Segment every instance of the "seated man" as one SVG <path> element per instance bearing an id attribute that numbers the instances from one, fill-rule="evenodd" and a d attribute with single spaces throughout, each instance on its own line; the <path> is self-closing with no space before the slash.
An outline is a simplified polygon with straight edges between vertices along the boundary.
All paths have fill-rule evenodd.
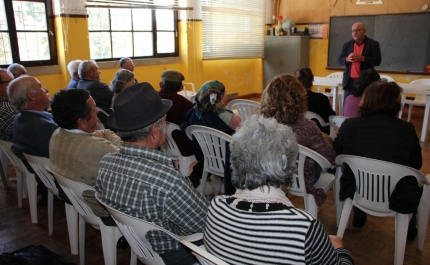
<path id="1" fill-rule="evenodd" d="M 80 80 L 78 84 L 77 88 L 84 89 L 89 91 L 97 106 L 98 107 L 108 114 L 112 112 L 110 108 L 112 99 L 114 93 L 110 89 L 108 85 L 100 81 L 100 75 L 101 73 L 95 61 L 89 60 L 85 60 L 80 63 L 78 70 Z M 106 121 L 107 121 L 107 116 L 103 113 L 99 111 L 98 117 L 105 127 L 108 128 Z"/>
<path id="2" fill-rule="evenodd" d="M 17 78 L 10 82 L 7 92 L 11 103 L 19 112 L 16 116 L 13 122 L 13 143 L 12 148 L 20 152 L 31 155 L 49 158 L 49 142 L 52 134 L 58 127 L 54 121 L 51 114 L 44 110 L 50 105 L 49 90 L 43 87 L 41 83 L 36 78 L 29 76 L 23 76 Z M 42 199 L 46 194 L 46 187 L 36 174 L 36 180 L 41 191 Z M 70 204 L 70 202 L 56 181 L 55 180 L 59 193 L 59 197 L 64 201 Z M 24 162 L 30 172 L 34 172 L 22 154 L 16 153 Z"/>
<path id="3" fill-rule="evenodd" d="M 49 150 L 51 158 L 50 162 L 50 166 L 53 171 L 61 175 L 77 181 L 82 182 L 91 186 L 95 185 L 100 160 L 105 154 L 117 152 L 118 151 L 122 141 L 115 133 L 109 130 L 96 130 L 97 122 L 97 115 L 98 111 L 95 103 L 89 92 L 82 89 L 69 89 L 62 90 L 54 95 L 51 106 L 54 120 L 60 126 L 53 134 L 50 141 Z"/>
<path id="4" fill-rule="evenodd" d="M 6 69 L 13 74 L 14 78 L 17 78 L 23 75 L 26 75 L 27 73 L 27 72 L 24 66 L 20 64 L 16 63 L 13 63 Z"/>
<path id="5" fill-rule="evenodd" d="M 175 170 L 169 157 L 157 149 L 166 141 L 166 131 L 165 114 L 170 108 L 172 104 L 170 100 L 161 100 L 157 93 L 149 83 L 143 82 L 126 89 L 119 94 L 114 103 L 114 111 L 108 120 L 109 125 L 115 130 L 124 142 L 118 153 L 106 154 L 100 162 L 99 171 L 95 188 L 101 199 L 108 205 L 122 212 L 158 225 L 178 235 L 187 235 L 203 231 L 205 223 L 208 201 L 194 189 L 189 179 Z M 155 252 L 159 253 L 166 265 L 173 264 L 193 264 L 197 262 L 189 252 L 182 248 L 180 243 L 165 234 L 156 231 L 148 233 L 147 237 Z"/>
<path id="6" fill-rule="evenodd" d="M 70 62 L 69 63 L 67 67 L 71 77 L 70 81 L 67 87 L 68 88 L 77 88 L 78 82 L 79 84 L 80 78 L 78 73 L 78 69 L 81 62 L 81 60 L 74 60 Z"/>
<path id="7" fill-rule="evenodd" d="M 0 140 L 12 142 L 13 140 L 12 131 L 13 125 L 13 121 L 18 112 L 10 103 L 8 97 L 7 92 L 7 88 L 9 84 L 14 78 L 12 74 L 8 71 L 4 69 L 0 69 Z"/>
<path id="8" fill-rule="evenodd" d="M 119 62 L 121 70 L 122 69 L 128 70 L 134 73 L 134 67 L 135 67 L 133 63 L 132 59 L 131 59 L 127 57 L 122 57 Z M 137 84 L 138 82 L 136 78 L 134 78 L 134 83 L 132 84 Z"/>
<path id="9" fill-rule="evenodd" d="M 186 115 L 187 111 L 191 108 L 193 103 L 181 95 L 177 94 L 183 89 L 182 81 L 184 80 L 184 76 L 180 72 L 173 70 L 167 70 L 162 73 L 161 78 L 162 80 L 159 84 L 160 88 L 159 95 L 162 99 L 168 99 L 172 101 L 172 106 L 170 110 L 166 113 L 166 121 L 174 123 L 180 126 L 182 122 L 186 121 Z M 183 157 L 184 156 L 189 156 L 194 155 L 192 141 L 185 135 L 181 131 L 177 130 L 172 133 L 172 136 L 178 147 Z"/>

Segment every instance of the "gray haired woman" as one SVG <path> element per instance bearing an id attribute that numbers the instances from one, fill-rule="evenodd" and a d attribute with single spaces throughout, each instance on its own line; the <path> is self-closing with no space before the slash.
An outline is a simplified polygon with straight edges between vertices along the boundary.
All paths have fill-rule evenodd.
<path id="1" fill-rule="evenodd" d="M 303 210 L 295 208 L 280 187 L 288 188 L 293 182 L 293 174 L 296 170 L 296 161 L 298 153 L 298 147 L 294 132 L 286 125 L 278 123 L 275 119 L 255 116 L 245 122 L 233 136 L 230 145 L 231 155 L 230 159 L 232 171 L 232 183 L 236 188 L 236 193 L 230 196 L 218 196 L 213 199 L 207 217 L 204 238 L 205 245 L 209 252 L 230 264 L 354 264 L 349 251 L 343 248 L 342 240 L 338 237 L 327 235 L 322 224 L 310 214 Z"/>
<path id="2" fill-rule="evenodd" d="M 110 87 L 110 88 L 114 93 L 114 95 L 112 99 L 111 108 L 113 107 L 113 104 L 116 97 L 122 90 L 133 85 L 135 81 L 135 77 L 133 72 L 130 71 L 125 69 L 121 69 L 115 73 L 114 78 L 111 82 Z"/>

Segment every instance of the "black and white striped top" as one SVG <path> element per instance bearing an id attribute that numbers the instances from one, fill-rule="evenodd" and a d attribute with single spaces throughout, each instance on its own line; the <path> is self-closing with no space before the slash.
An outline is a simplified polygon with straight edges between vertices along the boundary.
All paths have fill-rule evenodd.
<path id="1" fill-rule="evenodd" d="M 230 264 L 322 264 L 326 265 L 335 264 L 354 264 L 349 251 L 343 248 L 334 249 L 321 223 L 310 214 L 303 210 L 283 205 L 270 205 L 268 210 L 248 212 L 239 204 L 236 209 L 230 206 L 232 199 L 228 196 L 217 196 L 212 201 L 207 217 L 204 238 L 204 243 L 209 252 Z M 254 205 L 253 210 L 259 207 Z"/>

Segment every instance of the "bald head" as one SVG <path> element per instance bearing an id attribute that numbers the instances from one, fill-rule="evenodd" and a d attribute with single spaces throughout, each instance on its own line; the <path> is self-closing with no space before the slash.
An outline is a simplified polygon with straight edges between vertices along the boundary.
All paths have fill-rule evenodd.
<path id="1" fill-rule="evenodd" d="M 50 105 L 50 101 L 47 89 L 43 87 L 39 80 L 34 77 L 30 76 L 21 76 L 11 81 L 7 89 L 7 92 L 10 102 L 18 111 L 27 110 L 43 111 Z"/>
<path id="2" fill-rule="evenodd" d="M 14 78 L 14 76 L 10 72 L 5 69 L 0 69 L 0 98 L 8 98 L 7 92 L 7 88 L 9 84 Z"/>
<path id="3" fill-rule="evenodd" d="M 25 67 L 23 65 L 15 63 L 12 63 L 7 69 L 8 71 L 12 73 L 15 78 L 16 78 L 23 75 L 27 74 Z"/>
<path id="4" fill-rule="evenodd" d="M 364 24 L 360 22 L 356 22 L 352 27 L 352 36 L 355 41 L 360 44 L 364 41 L 366 33 L 366 30 Z"/>

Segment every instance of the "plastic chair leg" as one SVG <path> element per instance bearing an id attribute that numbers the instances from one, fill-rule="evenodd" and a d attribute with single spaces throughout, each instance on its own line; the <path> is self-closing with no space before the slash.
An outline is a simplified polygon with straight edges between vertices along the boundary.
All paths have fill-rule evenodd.
<path id="1" fill-rule="evenodd" d="M 406 243 L 407 232 L 408 230 L 409 216 L 408 214 L 404 214 L 396 213 L 395 220 L 395 257 L 394 264 L 397 265 L 402 265 L 403 263 L 405 251 Z"/>
<path id="2" fill-rule="evenodd" d="M 307 211 L 310 213 L 317 219 L 318 213 L 318 207 L 315 202 L 314 196 L 309 194 L 305 193 L 304 199 L 305 209 Z"/>
<path id="3" fill-rule="evenodd" d="M 409 104 L 408 118 L 407 121 L 409 122 L 410 121 L 413 109 L 414 106 L 411 104 Z"/>
<path id="4" fill-rule="evenodd" d="M 418 209 L 417 217 L 418 239 L 418 244 L 417 248 L 419 251 L 423 251 L 425 240 L 427 228 L 429 214 L 430 208 L 430 186 L 426 185 L 423 185 L 423 192 L 420 203 Z"/>
<path id="5" fill-rule="evenodd" d="M 116 245 L 117 241 L 122 235 L 117 226 L 106 226 L 100 218 L 98 218 L 102 241 L 104 259 L 105 263 L 105 265 L 116 265 L 117 263 L 117 249 Z"/>
<path id="6" fill-rule="evenodd" d="M 22 208 L 23 190 L 23 177 L 22 173 L 17 170 L 15 170 L 16 174 L 17 182 L 17 187 L 18 203 L 18 207 L 21 208 Z"/>
<path id="7" fill-rule="evenodd" d="M 133 250 L 131 249 L 130 265 L 137 265 L 137 257 Z"/>
<path id="8" fill-rule="evenodd" d="M 66 214 L 68 230 L 70 246 L 71 248 L 71 254 L 73 255 L 77 255 L 79 254 L 78 247 L 78 237 L 79 239 L 78 232 L 79 227 L 78 224 L 78 214 L 76 210 L 73 205 L 68 205 L 70 204 L 65 203 Z"/>
<path id="9" fill-rule="evenodd" d="M 336 170 L 336 179 L 334 184 L 333 187 L 333 191 L 335 204 L 336 214 L 336 226 L 339 227 L 339 222 L 340 222 L 343 205 L 343 202 L 339 200 L 340 184 L 340 177 L 337 177 L 341 175 L 340 173 L 340 167 L 337 167 Z M 337 172 L 338 171 L 339 169 L 339 172 Z"/>
<path id="10" fill-rule="evenodd" d="M 208 172 L 205 170 L 204 169 L 202 176 L 200 187 L 200 192 L 203 196 L 205 195 L 204 190 L 205 192 L 205 186 L 209 172 Z"/>
<path id="11" fill-rule="evenodd" d="M 32 223 L 38 223 L 37 212 L 37 182 L 36 182 L 34 174 L 27 174 L 26 179 L 27 177 L 27 183 L 28 195 L 30 210 Z"/>
<path id="12" fill-rule="evenodd" d="M 28 194 L 27 180 L 27 176 L 23 173 L 21 173 L 23 179 L 22 184 L 22 189 L 23 193 L 22 194 L 22 198 L 25 198 L 23 199 L 27 198 Z"/>
<path id="13" fill-rule="evenodd" d="M 351 199 L 349 197 L 344 203 L 344 205 L 342 211 L 341 217 L 338 228 L 337 235 L 338 236 L 342 238 L 343 236 L 349 220 L 350 213 L 352 209 L 353 204 Z"/>
<path id="14" fill-rule="evenodd" d="M 2 168 L 5 176 L 6 176 L 6 180 L 7 179 L 8 173 L 8 159 L 4 152 L 0 150 L 0 155 Z"/>
<path id="15" fill-rule="evenodd" d="M 79 217 L 79 249 L 80 261 L 80 265 L 85 265 L 85 229 L 86 223 L 82 216 L 80 214 Z"/>
<path id="16" fill-rule="evenodd" d="M 53 233 L 53 204 L 54 196 L 48 189 L 48 231 L 50 237 Z"/>
<path id="17" fill-rule="evenodd" d="M 188 176 L 190 175 L 189 173 L 189 169 L 190 165 L 188 163 L 188 159 L 184 158 L 185 157 L 180 157 L 179 160 L 179 169 L 182 175 L 184 176 Z"/>
<path id="18" fill-rule="evenodd" d="M 0 172 L 2 180 L 3 186 L 7 194 L 8 192 L 9 194 L 9 188 L 7 182 L 7 173 L 6 175 L 3 169 L 3 163 L 0 163 L 0 171 L 2 172 Z"/>

